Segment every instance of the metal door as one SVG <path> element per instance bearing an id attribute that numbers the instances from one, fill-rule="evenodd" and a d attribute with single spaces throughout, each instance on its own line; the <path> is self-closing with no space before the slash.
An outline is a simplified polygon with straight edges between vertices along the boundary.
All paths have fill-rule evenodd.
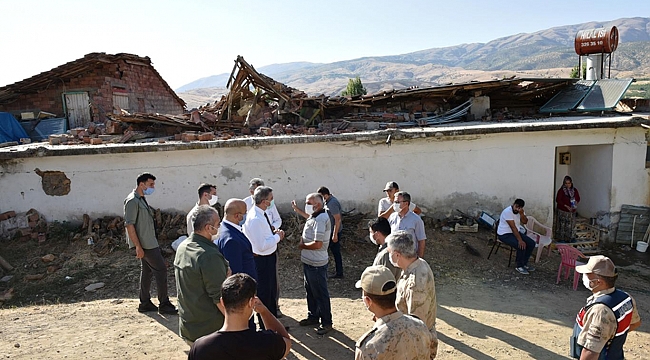
<path id="1" fill-rule="evenodd" d="M 65 100 L 69 124 L 69 128 L 72 129 L 78 127 L 84 127 L 91 122 L 89 99 L 88 92 L 79 92 L 77 93 L 65 93 Z"/>

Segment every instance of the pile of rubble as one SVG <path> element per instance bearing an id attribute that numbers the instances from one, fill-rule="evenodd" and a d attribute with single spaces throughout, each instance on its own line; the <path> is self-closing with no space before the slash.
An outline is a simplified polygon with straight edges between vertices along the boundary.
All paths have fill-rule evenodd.
<path id="1" fill-rule="evenodd" d="M 24 213 L 16 213 L 12 211 L 6 212 L 0 215 L 0 239 L 15 239 L 23 241 L 32 240 L 36 240 L 41 243 L 46 240 L 45 236 L 47 228 L 47 223 L 43 217 L 34 209 L 31 209 Z"/>

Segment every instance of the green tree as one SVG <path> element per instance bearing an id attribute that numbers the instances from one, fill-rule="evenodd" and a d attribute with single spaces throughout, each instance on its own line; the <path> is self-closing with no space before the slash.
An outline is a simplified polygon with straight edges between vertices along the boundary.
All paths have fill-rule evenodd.
<path id="1" fill-rule="evenodd" d="M 355 79 L 349 79 L 346 90 L 342 92 L 341 96 L 348 96 L 363 95 L 367 94 L 367 92 L 361 81 L 360 77 L 356 77 Z"/>
<path id="2" fill-rule="evenodd" d="M 578 68 L 578 65 L 574 66 L 571 71 L 570 76 L 570 78 L 583 78 L 583 80 L 586 76 L 586 64 L 582 64 L 582 77 L 580 76 Z"/>

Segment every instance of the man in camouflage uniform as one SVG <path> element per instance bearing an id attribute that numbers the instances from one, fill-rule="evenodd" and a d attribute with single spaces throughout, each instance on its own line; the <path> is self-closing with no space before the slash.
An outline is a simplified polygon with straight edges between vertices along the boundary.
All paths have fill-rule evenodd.
<path id="1" fill-rule="evenodd" d="M 374 314 L 375 323 L 372 329 L 362 336 L 356 344 L 355 360 L 389 360 L 393 359 L 408 360 L 429 359 L 432 338 L 428 328 L 422 321 L 397 310 L 395 305 L 396 293 L 396 284 L 394 276 L 388 268 L 382 265 L 367 267 L 355 287 L 361 288 L 364 303 L 368 310 Z"/>
<path id="2" fill-rule="evenodd" d="M 435 327 L 437 307 L 434 275 L 428 263 L 417 255 L 416 246 L 410 234 L 406 231 L 398 230 L 390 234 L 386 239 L 388 251 L 390 255 L 389 260 L 393 265 L 402 269 L 402 273 L 397 282 L 397 292 L 396 305 L 399 310 L 407 314 L 417 317 L 425 323 L 432 336 L 430 359 L 434 359 L 437 353 L 438 341 Z"/>

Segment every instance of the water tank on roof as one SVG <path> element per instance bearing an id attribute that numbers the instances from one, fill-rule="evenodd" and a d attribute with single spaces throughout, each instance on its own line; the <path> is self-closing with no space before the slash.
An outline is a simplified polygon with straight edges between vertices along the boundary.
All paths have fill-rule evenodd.
<path id="1" fill-rule="evenodd" d="M 580 30 L 576 35 L 574 44 L 576 53 L 581 56 L 590 54 L 611 53 L 615 51 L 618 45 L 619 35 L 616 26 L 614 26 L 607 28 L 601 28 L 584 30 Z"/>

